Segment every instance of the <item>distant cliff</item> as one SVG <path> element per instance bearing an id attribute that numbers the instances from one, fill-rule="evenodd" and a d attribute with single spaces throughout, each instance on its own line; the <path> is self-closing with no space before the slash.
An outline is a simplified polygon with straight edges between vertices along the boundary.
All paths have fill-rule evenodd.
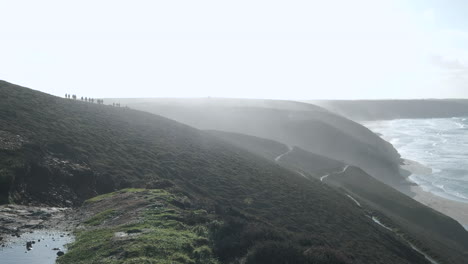
<path id="1" fill-rule="evenodd" d="M 426 100 L 364 100 L 348 101 L 344 100 L 316 101 L 307 101 L 310 103 L 321 106 L 331 111 L 356 121 L 373 120 L 407 119 L 424 118 L 444 118 L 468 116 L 468 100 L 464 99 L 428 99 Z"/>
<path id="2" fill-rule="evenodd" d="M 399 176 L 398 169 L 400 162 L 400 156 L 393 146 L 385 141 L 363 126 L 315 105 L 290 101 L 236 99 L 202 98 L 198 99 L 113 99 L 132 108 L 164 116 L 200 129 L 208 129 L 239 133 L 274 140 L 290 146 L 298 146 L 313 153 L 345 162 L 362 168 L 367 172 L 380 180 L 390 184 L 398 184 L 404 179 Z M 112 102 L 112 99 L 106 99 L 107 102 Z"/>

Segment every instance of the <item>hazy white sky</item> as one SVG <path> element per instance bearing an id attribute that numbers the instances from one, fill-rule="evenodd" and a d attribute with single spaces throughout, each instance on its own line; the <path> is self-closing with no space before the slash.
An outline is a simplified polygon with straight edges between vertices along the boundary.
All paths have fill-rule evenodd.
<path id="1" fill-rule="evenodd" d="M 66 93 L 95 97 L 227 97 L 305 99 L 412 98 L 468 97 L 468 20 L 465 13 L 468 9 L 468 0 L 377 0 L 241 1 L 183 1 L 179 0 L 167 1 L 118 0 L 42 1 L 0 0 L 0 79 L 61 96 Z"/>

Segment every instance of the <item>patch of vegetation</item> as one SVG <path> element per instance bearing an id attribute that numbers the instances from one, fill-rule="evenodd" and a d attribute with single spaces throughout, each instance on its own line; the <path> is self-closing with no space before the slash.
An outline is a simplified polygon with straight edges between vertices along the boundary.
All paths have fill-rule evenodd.
<path id="1" fill-rule="evenodd" d="M 114 192 L 112 192 L 96 196 L 85 201 L 85 203 L 91 203 L 100 201 L 107 198 L 112 197 L 118 194 L 124 193 L 128 193 L 145 191 L 145 189 L 137 188 L 127 188 Z"/>
<path id="2" fill-rule="evenodd" d="M 175 196 L 163 190 L 154 190 L 134 189 L 130 191 L 126 190 L 115 192 L 113 196 L 108 196 L 87 205 L 89 210 L 93 210 L 108 199 L 122 198 L 126 201 L 139 201 L 146 204 L 146 210 L 140 211 L 136 207 L 132 213 L 137 214 L 136 219 L 129 219 L 127 223 L 115 225 L 111 224 L 90 229 L 86 229 L 76 232 L 76 241 L 69 246 L 69 251 L 63 256 L 58 259 L 58 263 L 152 263 L 175 264 L 179 263 L 208 264 L 217 264 L 218 260 L 214 256 L 211 246 L 209 232 L 203 232 L 199 230 L 207 230 L 206 226 L 199 225 L 193 226 L 186 223 L 183 216 L 193 210 L 184 210 L 171 205 L 172 200 Z M 113 208 L 97 214 L 89 220 L 83 223 L 88 224 L 98 222 L 110 214 L 119 214 L 120 218 L 124 216 L 119 204 L 108 204 Z M 125 192 L 131 195 L 124 196 Z"/>
<path id="3" fill-rule="evenodd" d="M 268 241 L 256 247 L 253 250 L 249 255 L 246 262 L 248 264 L 263 263 L 280 264 L 289 263 L 293 263 L 316 264 L 312 260 L 307 258 L 303 253 L 301 248 L 296 245 L 289 244 L 284 242 L 278 242 Z M 329 262 L 331 264 L 335 262 Z"/>
<path id="4" fill-rule="evenodd" d="M 91 218 L 85 221 L 84 223 L 88 225 L 95 226 L 102 224 L 104 221 L 116 215 L 118 213 L 114 210 L 110 209 L 108 210 L 107 210 L 97 214 Z"/>

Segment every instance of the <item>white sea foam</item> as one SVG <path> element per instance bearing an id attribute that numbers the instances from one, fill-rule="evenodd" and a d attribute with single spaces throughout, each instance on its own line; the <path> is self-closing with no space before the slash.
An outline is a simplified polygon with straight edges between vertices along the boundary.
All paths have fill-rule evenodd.
<path id="1" fill-rule="evenodd" d="M 392 143 L 402 156 L 403 158 L 416 161 L 428 167 L 432 168 L 432 173 L 428 172 L 425 174 L 414 174 L 409 177 L 409 180 L 421 186 L 424 190 L 449 199 L 460 201 L 468 203 L 468 118 L 447 118 L 445 119 L 406 119 L 386 121 L 371 122 L 364 124 L 369 128 L 375 132 L 381 134 L 383 138 Z"/>

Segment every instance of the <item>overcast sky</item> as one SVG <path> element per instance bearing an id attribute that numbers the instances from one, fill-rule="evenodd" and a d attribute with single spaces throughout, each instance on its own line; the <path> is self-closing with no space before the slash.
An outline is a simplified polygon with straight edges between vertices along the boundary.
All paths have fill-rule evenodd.
<path id="1" fill-rule="evenodd" d="M 61 96 L 67 93 L 93 97 L 231 97 L 254 98 L 310 99 L 438 98 L 468 97 L 468 0 L 378 0 L 240 1 L 193 1 L 142 1 L 138 0 L 126 1 L 111 0 L 47 1 L 0 0 L 0 79 Z"/>

